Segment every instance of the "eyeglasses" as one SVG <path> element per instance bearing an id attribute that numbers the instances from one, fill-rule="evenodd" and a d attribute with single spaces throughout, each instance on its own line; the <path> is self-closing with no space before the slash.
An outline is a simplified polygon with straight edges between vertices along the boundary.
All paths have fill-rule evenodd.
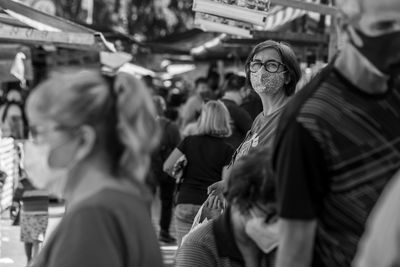
<path id="1" fill-rule="evenodd" d="M 249 64 L 249 68 L 250 72 L 254 73 L 259 71 L 262 66 L 264 66 L 264 68 L 267 72 L 272 73 L 282 72 L 286 71 L 286 66 L 282 63 L 274 60 L 270 60 L 263 62 L 257 60 L 255 61 L 251 61 Z M 282 65 L 282 69 L 281 67 Z"/>

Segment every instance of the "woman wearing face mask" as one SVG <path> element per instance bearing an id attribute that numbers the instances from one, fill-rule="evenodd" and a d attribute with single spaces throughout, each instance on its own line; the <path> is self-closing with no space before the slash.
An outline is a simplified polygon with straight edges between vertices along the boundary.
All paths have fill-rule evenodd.
<path id="1" fill-rule="evenodd" d="M 274 256 L 278 241 L 277 228 L 277 221 L 275 205 L 274 181 L 270 164 L 266 161 L 270 154 L 266 151 L 257 151 L 240 159 L 233 168 L 231 175 L 228 179 L 225 195 L 228 207 L 220 217 L 201 226 L 189 234 L 177 253 L 176 267 L 230 267 L 234 266 L 259 267 L 273 266 Z"/>
<path id="2" fill-rule="evenodd" d="M 72 71 L 53 75 L 34 90 L 27 102 L 27 110 L 31 131 L 31 140 L 26 146 L 25 157 L 35 158 L 36 164 L 27 164 L 26 168 L 35 183 L 43 188 L 60 187 L 67 202 L 67 211 L 59 225 L 33 264 L 36 267 L 71 267 L 163 266 L 158 243 L 152 225 L 149 213 L 146 190 L 142 187 L 149 163 L 149 155 L 157 143 L 158 133 L 152 100 L 139 81 L 126 74 L 119 74 L 113 82 L 106 80 L 98 71 Z"/>
<path id="3" fill-rule="evenodd" d="M 251 129 L 247 134 L 244 140 L 235 153 L 232 160 L 231 165 L 235 163 L 241 157 L 248 154 L 254 150 L 261 147 L 265 149 L 271 148 L 281 113 L 291 97 L 295 92 L 297 84 L 301 77 L 301 70 L 295 54 L 290 46 L 284 43 L 280 43 L 269 40 L 256 45 L 248 57 L 245 67 L 246 76 L 250 86 L 260 97 L 263 105 L 263 111 L 257 116 L 252 125 Z M 208 190 L 211 195 L 207 202 L 207 206 L 212 207 L 214 201 L 214 197 L 221 194 L 224 186 L 223 181 L 210 186 Z"/>

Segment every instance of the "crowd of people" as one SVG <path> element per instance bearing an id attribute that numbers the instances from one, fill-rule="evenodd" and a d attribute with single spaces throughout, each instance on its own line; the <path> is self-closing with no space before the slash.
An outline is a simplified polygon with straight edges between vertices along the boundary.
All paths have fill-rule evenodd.
<path id="1" fill-rule="evenodd" d="M 62 187 L 67 209 L 63 219 L 33 262 L 33 267 L 96 266 L 163 266 L 158 240 L 178 245 L 175 262 L 178 267 L 214 266 L 219 267 L 244 266 L 248 267 L 265 266 L 290 267 L 323 266 L 387 267 L 400 265 L 399 246 L 400 217 L 395 208 L 400 195 L 398 171 L 400 167 L 399 121 L 400 115 L 400 2 L 396 0 L 354 0 L 338 2 L 342 15 L 344 43 L 337 56 L 305 86 L 300 89 L 301 71 L 296 54 L 289 44 L 268 40 L 257 44 L 249 55 L 244 68 L 245 76 L 228 72 L 217 88 L 214 77 L 196 79 L 194 93 L 173 116 L 169 113 L 171 98 L 146 89 L 141 81 L 126 74 L 118 74 L 112 78 L 101 75 L 98 71 L 80 70 L 55 74 L 36 88 L 28 98 L 27 109 L 31 137 L 24 158 L 36 157 L 37 164 L 27 164 L 26 169 L 34 184 L 42 188 Z M 162 202 L 158 237 L 151 223 L 150 204 L 158 190 Z M 173 217 L 176 237 L 170 232 Z"/>

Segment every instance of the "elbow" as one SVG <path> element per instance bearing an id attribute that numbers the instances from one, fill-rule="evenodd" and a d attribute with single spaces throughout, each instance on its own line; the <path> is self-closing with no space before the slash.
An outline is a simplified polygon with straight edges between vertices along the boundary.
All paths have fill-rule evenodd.
<path id="1" fill-rule="evenodd" d="M 172 168 L 168 165 L 170 164 L 164 163 L 163 166 L 163 171 L 168 174 L 170 174 Z"/>
<path id="2" fill-rule="evenodd" d="M 168 171 L 168 167 L 166 163 L 164 163 L 163 166 L 163 171 L 166 172 Z"/>

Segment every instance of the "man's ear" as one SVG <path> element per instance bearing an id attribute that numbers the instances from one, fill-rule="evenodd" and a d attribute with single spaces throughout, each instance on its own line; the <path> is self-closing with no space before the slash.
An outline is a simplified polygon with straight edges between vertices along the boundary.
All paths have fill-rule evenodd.
<path id="1" fill-rule="evenodd" d="M 347 28 L 347 35 L 350 40 L 358 47 L 362 47 L 364 44 L 362 40 L 358 34 L 356 32 L 354 28 L 355 27 L 349 26 Z"/>

